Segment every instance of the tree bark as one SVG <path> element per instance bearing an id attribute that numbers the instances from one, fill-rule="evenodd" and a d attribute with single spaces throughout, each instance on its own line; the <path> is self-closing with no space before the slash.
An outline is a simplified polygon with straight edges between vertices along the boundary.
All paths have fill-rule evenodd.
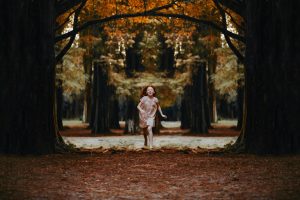
<path id="1" fill-rule="evenodd" d="M 181 104 L 181 128 L 184 129 L 190 129 L 191 119 L 191 103 L 190 105 L 191 99 L 191 86 L 186 86 L 184 89 L 184 93 L 183 98 Z"/>
<path id="2" fill-rule="evenodd" d="M 98 134 L 101 133 L 107 133 L 110 131 L 109 128 L 110 123 L 109 122 L 109 96 L 108 75 L 108 71 L 106 64 L 102 63 L 95 63 L 94 68 L 94 74 L 95 72 L 97 77 L 96 80 L 96 84 L 94 90 L 96 90 L 95 109 L 94 123 L 92 129 L 92 133 Z"/>
<path id="3" fill-rule="evenodd" d="M 54 1 L 34 1 L 28 0 L 20 2 L 12 0 L 13 1 L 1 1 L 0 6 L 1 10 L 0 15 L 0 32 L 2 40 L 0 43 L 0 57 L 1 69 L 0 78 L 1 82 L 0 87 L 0 108 L 1 114 L 0 153 L 15 153 L 19 154 L 28 153 L 40 154 L 53 153 L 55 150 L 56 135 L 54 115 L 55 74 L 54 35 Z"/>
<path id="4" fill-rule="evenodd" d="M 206 67 L 205 63 L 202 63 L 195 66 L 193 77 L 192 95 L 192 99 L 191 103 L 192 107 L 191 126 L 191 131 L 197 133 L 208 133 L 208 128 L 210 125 L 209 117 L 208 100 L 207 86 L 206 71 Z"/>
<path id="5" fill-rule="evenodd" d="M 182 103 L 182 121 L 181 128 L 190 128 L 191 132 L 198 133 L 208 133 L 208 128 L 210 125 L 208 102 L 207 80 L 206 77 L 206 67 L 205 63 L 201 63 L 194 66 L 193 73 L 192 81 L 192 85 L 185 88 L 185 92 Z"/>
<path id="6" fill-rule="evenodd" d="M 118 129 L 120 128 L 119 119 L 119 103 L 117 98 L 115 94 L 116 89 L 115 86 L 110 86 L 109 88 L 110 92 L 109 97 L 110 97 L 109 104 L 109 121 L 110 123 L 109 128 Z"/>
<path id="7" fill-rule="evenodd" d="M 260 0 L 251 0 L 247 1 L 246 18 L 247 23 L 246 54 L 246 74 L 245 79 L 246 111 L 245 109 L 246 122 L 243 126 L 242 132 L 236 144 L 237 147 L 242 147 L 243 150 L 253 153 L 300 153 L 299 116 L 300 109 L 299 102 L 300 96 L 299 87 L 300 83 L 299 79 L 300 75 L 299 67 L 300 63 L 300 40 L 298 36 L 300 35 L 300 20 L 298 16 L 299 4 L 295 1 L 288 1 L 278 0 L 274 1 Z"/>
<path id="8" fill-rule="evenodd" d="M 167 46 L 164 42 L 165 41 L 161 41 L 163 42 L 163 48 L 161 57 L 160 61 L 159 70 L 162 71 L 166 71 L 167 73 L 167 77 L 169 78 L 173 77 L 175 72 L 174 62 L 174 50 L 172 48 L 168 47 Z"/>
<path id="9" fill-rule="evenodd" d="M 84 99 L 83 119 L 84 124 L 85 123 L 89 123 L 91 118 L 91 95 L 92 97 L 91 92 L 92 72 L 92 69 L 91 71 L 92 65 L 90 61 L 92 59 L 85 55 L 84 58 L 84 69 L 85 73 L 88 77 L 88 79 L 85 84 Z"/>
<path id="10" fill-rule="evenodd" d="M 97 94 L 97 87 L 98 77 L 99 79 L 98 74 L 98 67 L 95 66 L 95 64 L 94 63 L 94 68 L 92 69 L 94 69 L 92 75 L 93 76 L 92 81 L 92 86 L 91 91 L 92 89 L 91 107 L 91 112 L 89 124 L 89 125 L 92 130 L 94 125 L 95 119 L 96 110 Z"/>
<path id="11" fill-rule="evenodd" d="M 62 108 L 63 104 L 63 90 L 61 81 L 60 80 L 56 88 L 56 105 L 57 111 L 56 109 L 57 115 L 57 122 L 58 128 L 59 130 L 63 130 Z"/>
<path id="12" fill-rule="evenodd" d="M 139 115 L 137 107 L 137 103 L 132 99 L 133 98 L 127 97 L 126 105 L 125 126 L 124 134 L 132 133 L 130 134 L 137 133 L 139 129 Z"/>
<path id="13" fill-rule="evenodd" d="M 244 87 L 239 84 L 240 85 L 237 90 L 237 109 L 238 107 L 237 112 L 238 112 L 237 115 L 238 118 L 237 127 L 238 130 L 241 130 L 243 122 L 243 115 L 244 99 Z"/>
<path id="14" fill-rule="evenodd" d="M 218 121 L 217 110 L 216 96 L 216 92 L 214 83 L 211 79 L 211 75 L 215 74 L 216 70 L 216 56 L 214 53 L 213 56 L 209 57 L 208 62 L 208 78 L 209 98 L 209 105 L 210 121 L 214 123 L 215 123 Z"/>

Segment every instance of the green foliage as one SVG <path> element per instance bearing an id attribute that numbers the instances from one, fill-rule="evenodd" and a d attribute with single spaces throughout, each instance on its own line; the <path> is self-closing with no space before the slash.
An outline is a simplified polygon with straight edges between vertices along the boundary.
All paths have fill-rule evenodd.
<path id="1" fill-rule="evenodd" d="M 62 63 L 61 63 L 57 65 L 57 81 L 61 80 L 64 93 L 66 96 L 70 97 L 74 94 L 77 95 L 81 93 L 85 88 L 85 83 L 87 79 L 86 75 L 84 74 L 83 63 L 83 57 L 84 49 L 76 47 L 73 46 L 64 57 Z"/>
<path id="2" fill-rule="evenodd" d="M 158 58 L 160 54 L 161 50 L 161 43 L 158 41 L 157 32 L 152 32 L 144 31 L 142 41 L 140 42 L 139 43 L 140 52 L 142 56 L 142 64 L 149 70 L 147 71 L 151 70 L 154 71 L 158 66 Z"/>
<path id="3" fill-rule="evenodd" d="M 235 99 L 237 94 L 237 88 L 241 85 L 237 84 L 240 82 L 242 86 L 244 80 L 243 65 L 239 64 L 237 58 L 232 52 L 229 48 L 218 48 L 220 49 L 216 49 L 217 56 L 218 56 L 216 73 L 215 73 L 212 77 L 213 82 L 214 80 L 215 88 L 220 95 L 222 95 L 226 96 L 229 102 Z"/>

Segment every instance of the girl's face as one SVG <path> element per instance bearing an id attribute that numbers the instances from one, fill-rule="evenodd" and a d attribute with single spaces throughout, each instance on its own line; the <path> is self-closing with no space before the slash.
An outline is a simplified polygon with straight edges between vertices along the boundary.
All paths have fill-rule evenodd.
<path id="1" fill-rule="evenodd" d="M 154 94 L 155 93 L 153 88 L 152 87 L 148 87 L 146 92 L 148 96 L 153 96 Z"/>

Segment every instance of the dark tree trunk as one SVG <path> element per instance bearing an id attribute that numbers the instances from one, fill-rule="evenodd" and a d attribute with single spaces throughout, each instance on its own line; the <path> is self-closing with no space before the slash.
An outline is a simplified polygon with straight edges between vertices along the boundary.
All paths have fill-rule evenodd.
<path id="1" fill-rule="evenodd" d="M 195 66 L 194 65 L 194 70 L 192 80 L 192 85 L 185 88 L 185 92 L 182 103 L 181 111 L 182 113 L 181 128 L 190 128 L 191 132 L 198 133 L 208 133 L 208 128 L 210 125 L 210 121 L 208 103 L 208 98 L 206 68 L 205 63 L 201 63 Z"/>
<path id="2" fill-rule="evenodd" d="M 132 133 L 131 134 L 138 132 L 139 126 L 139 115 L 137 107 L 137 104 L 132 98 L 128 97 L 126 103 L 126 109 L 125 114 L 126 112 L 125 119 L 125 127 L 124 134 Z"/>
<path id="3" fill-rule="evenodd" d="M 58 128 L 59 130 L 63 130 L 63 122 L 62 115 L 63 111 L 62 113 L 63 99 L 63 92 L 62 83 L 60 80 L 56 88 L 56 106 L 57 118 L 57 122 Z"/>
<path id="4" fill-rule="evenodd" d="M 207 86 L 206 71 L 206 67 L 205 63 L 199 63 L 201 64 L 195 66 L 193 77 L 192 94 L 191 104 L 192 108 L 191 123 L 191 131 L 197 133 L 208 133 L 208 128 L 210 125 L 209 117 L 208 100 Z"/>
<path id="5" fill-rule="evenodd" d="M 107 67 L 105 64 L 101 63 L 95 63 L 94 69 L 94 73 L 95 73 L 97 77 L 95 81 L 95 88 L 92 88 L 96 91 L 95 106 L 95 112 L 94 121 L 92 129 L 92 133 L 105 133 L 109 132 L 109 124 L 110 126 L 109 119 L 109 96 L 108 75 Z"/>
<path id="6" fill-rule="evenodd" d="M 110 123 L 109 127 L 114 129 L 118 129 L 120 128 L 119 119 L 119 103 L 117 98 L 116 97 L 115 92 L 116 88 L 114 86 L 110 86 L 110 92 L 109 97 L 110 95 L 109 106 L 109 121 Z"/>
<path id="7" fill-rule="evenodd" d="M 174 64 L 174 50 L 171 48 L 166 48 L 163 53 L 162 58 L 162 65 L 161 69 L 162 67 L 167 73 L 167 77 L 173 77 L 175 71 Z"/>
<path id="8" fill-rule="evenodd" d="M 85 85 L 84 97 L 84 101 L 83 118 L 83 122 L 85 123 L 89 123 L 91 120 L 91 100 L 92 102 L 91 96 L 92 96 L 91 92 L 92 74 L 92 69 L 91 71 L 92 65 L 90 61 L 91 59 L 87 56 L 85 56 L 84 59 L 84 66 L 85 74 L 87 74 L 88 78 L 88 80 Z"/>
<path id="9" fill-rule="evenodd" d="M 145 69 L 145 68 L 142 64 L 142 59 L 140 54 L 138 51 L 139 46 L 138 46 L 143 37 L 143 33 L 141 33 L 136 36 L 134 45 L 133 46 L 126 49 L 126 65 L 125 72 L 128 78 L 129 77 L 133 77 L 134 73 L 134 71 L 144 71 Z"/>
<path id="10" fill-rule="evenodd" d="M 216 93 L 214 82 L 211 79 L 211 75 L 215 74 L 216 70 L 216 57 L 215 53 L 213 57 L 212 55 L 208 60 L 208 78 L 209 98 L 209 105 L 210 121 L 214 123 L 215 123 L 218 121 L 217 112 Z"/>
<path id="11" fill-rule="evenodd" d="M 191 103 L 190 105 L 191 99 L 191 86 L 186 86 L 184 90 L 184 93 L 183 98 L 181 104 L 181 128 L 184 129 L 190 129 L 191 119 Z"/>
<path id="12" fill-rule="evenodd" d="M 300 153 L 300 147 L 299 120 L 300 106 L 299 102 L 300 96 L 300 92 L 299 88 L 300 82 L 300 72 L 299 68 L 300 64 L 300 18 L 298 17 L 299 3 L 296 1 L 290 1 L 276 0 L 272 1 L 260 0 L 248 0 L 247 5 L 246 17 L 247 25 L 246 74 L 245 78 L 246 100 L 246 123 L 241 135 L 236 144 L 241 147 L 244 147 L 247 152 L 256 153 Z"/>
<path id="13" fill-rule="evenodd" d="M 99 69 L 94 64 L 94 69 L 92 74 L 93 78 L 92 76 L 92 82 L 91 87 L 92 85 L 91 91 L 92 89 L 91 107 L 91 112 L 89 124 L 90 128 L 92 129 L 94 125 L 95 119 L 96 109 L 97 93 L 98 73 L 99 75 L 98 71 Z"/>
<path id="14" fill-rule="evenodd" d="M 126 65 L 125 72 L 127 77 L 133 77 L 133 72 L 137 64 L 136 52 L 135 51 L 133 47 L 131 47 L 126 50 Z"/>
<path id="15" fill-rule="evenodd" d="M 169 47 L 168 46 L 165 41 L 166 41 L 165 37 L 160 33 L 158 34 L 158 38 L 162 46 L 162 50 L 160 59 L 159 60 L 158 70 L 161 71 L 166 71 L 167 73 L 167 77 L 173 77 L 174 73 L 175 73 L 175 69 L 174 65 L 175 61 L 174 53 L 174 49 Z"/>
<path id="16" fill-rule="evenodd" d="M 0 59 L 1 67 L 0 78 L 1 82 L 0 87 L 0 110 L 1 114 L 0 153 L 53 153 L 55 150 L 56 132 L 55 127 L 54 100 L 55 88 L 54 81 L 55 75 L 54 64 L 55 60 L 54 53 L 54 1 L 33 1 L 29 0 L 20 2 L 12 0 L 13 1 L 1 1 L 0 6 L 1 10 L 0 15 L 0 35 L 2 39 L 0 43 Z"/>
<path id="17" fill-rule="evenodd" d="M 238 86 L 237 93 L 237 118 L 238 116 L 237 129 L 240 130 L 241 130 L 243 122 L 243 114 L 244 98 L 244 87 L 240 86 L 239 88 Z"/>

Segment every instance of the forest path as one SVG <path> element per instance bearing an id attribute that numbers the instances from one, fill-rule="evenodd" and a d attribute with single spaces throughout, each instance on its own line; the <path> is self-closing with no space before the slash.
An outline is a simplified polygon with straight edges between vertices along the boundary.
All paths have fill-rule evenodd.
<path id="1" fill-rule="evenodd" d="M 216 124 L 213 124 L 213 128 L 209 130 L 209 134 L 192 134 L 187 130 L 180 129 L 180 122 L 176 121 L 166 122 L 162 122 L 163 128 L 161 130 L 159 135 L 154 134 L 154 149 L 165 148 L 195 148 L 208 149 L 223 148 L 227 145 L 235 142 L 238 136 L 238 131 L 232 128 L 237 122 L 233 120 L 229 120 L 225 121 L 222 121 Z M 138 149 L 144 148 L 144 138 L 142 134 L 127 135 L 123 135 L 123 129 L 119 129 L 111 130 L 111 133 L 103 134 L 91 134 L 91 130 L 87 128 L 88 125 L 75 120 L 70 120 L 68 121 L 64 121 L 64 125 L 68 127 L 66 130 L 61 132 L 65 141 L 76 146 L 77 148 L 92 149 L 96 149 L 100 148 L 105 149 L 115 148 Z M 124 122 L 120 122 L 121 128 L 125 126 Z"/>
<path id="2" fill-rule="evenodd" d="M 237 137 L 208 137 L 192 136 L 165 135 L 161 136 L 154 136 L 154 148 L 162 148 L 162 147 L 166 148 L 170 147 L 171 148 L 186 148 L 184 147 L 193 148 L 212 149 L 219 148 L 223 148 L 225 145 L 234 143 Z M 68 143 L 74 144 L 78 148 L 92 149 L 97 148 L 104 148 L 104 149 L 117 147 L 121 148 L 136 149 L 142 148 L 144 144 L 144 137 L 141 135 L 137 136 L 114 136 L 92 137 L 64 137 L 64 140 Z"/>

